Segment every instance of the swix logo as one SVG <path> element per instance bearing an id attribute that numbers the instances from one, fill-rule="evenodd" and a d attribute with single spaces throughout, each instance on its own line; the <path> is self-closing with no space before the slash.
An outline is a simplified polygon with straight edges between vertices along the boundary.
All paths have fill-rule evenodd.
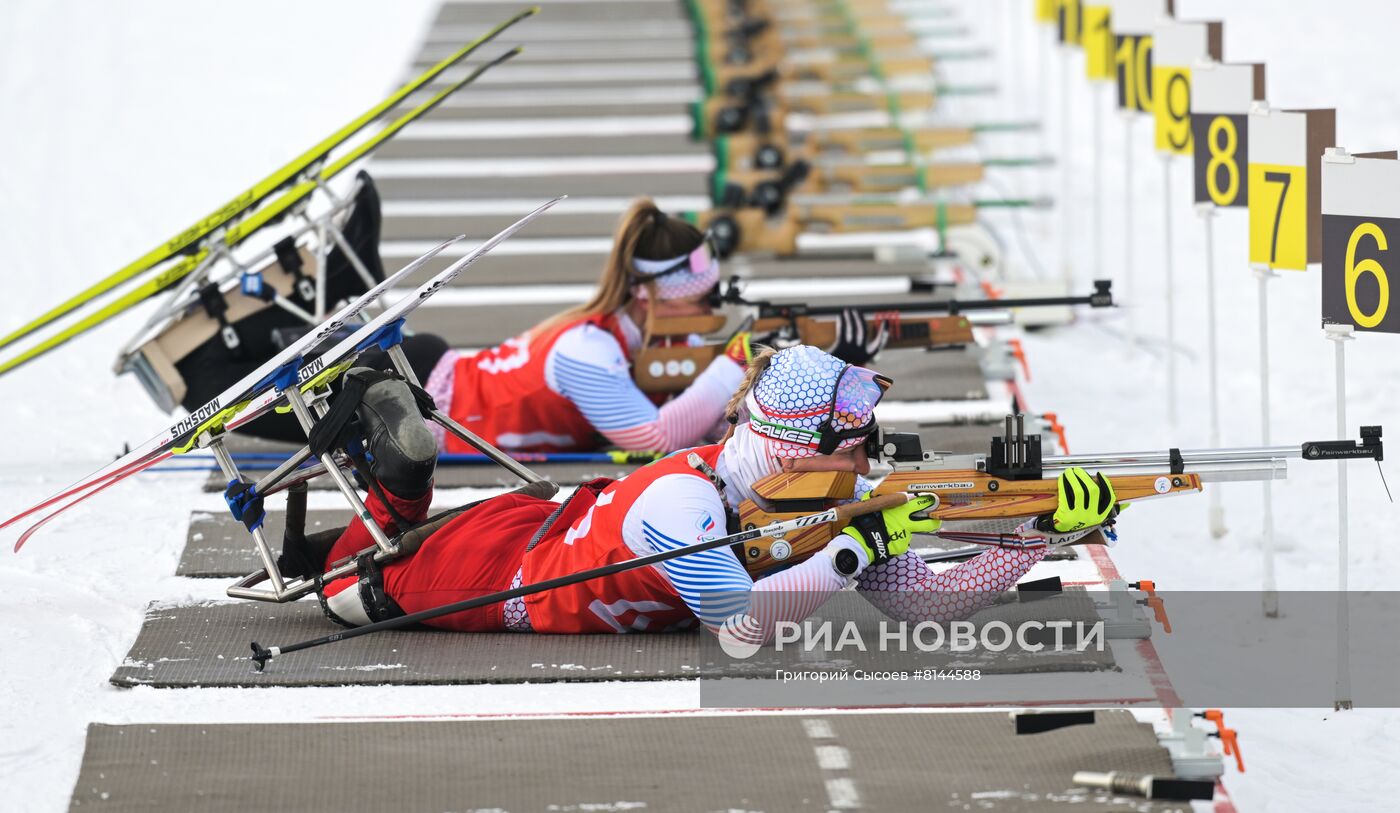
<path id="1" fill-rule="evenodd" d="M 905 491 L 910 492 L 924 492 L 942 490 L 962 490 L 975 488 L 976 484 L 970 481 L 960 482 L 922 483 L 911 484 L 905 487 Z"/>
<path id="2" fill-rule="evenodd" d="M 763 422 L 751 420 L 749 425 L 752 430 L 758 434 L 774 440 L 793 443 L 805 444 L 810 442 L 816 434 L 804 430 Z"/>
<path id="3" fill-rule="evenodd" d="M 216 414 L 220 408 L 219 400 L 215 398 L 171 427 L 170 435 L 179 435 L 195 427 Z"/>

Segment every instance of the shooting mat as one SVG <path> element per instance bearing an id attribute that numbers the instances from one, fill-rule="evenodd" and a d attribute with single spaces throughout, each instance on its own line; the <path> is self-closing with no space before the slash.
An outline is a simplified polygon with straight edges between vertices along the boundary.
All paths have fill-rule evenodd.
<path id="1" fill-rule="evenodd" d="M 249 642 L 277 646 L 325 635 L 340 629 L 325 617 L 314 599 L 279 605 L 253 602 L 220 603 L 150 608 L 133 648 L 110 679 L 117 686 L 151 685 L 160 688 L 370 685 L 405 685 L 689 679 L 719 672 L 712 647 L 702 647 L 702 633 L 603 635 L 551 635 L 508 633 L 458 633 L 424 630 L 390 631 L 347 640 L 273 659 L 262 673 L 252 671 Z M 920 664 L 934 668 L 980 668 L 986 674 L 1105 671 L 1115 668 L 1111 650 L 1089 650 L 1011 654 L 975 660 L 949 652 L 930 656 Z M 1063 618 L 1088 624 L 1100 619 L 1089 594 L 1073 589 L 1048 600 L 1006 603 L 984 611 L 1010 624 L 1029 619 Z M 864 602 L 852 605 L 862 625 L 884 617 Z M 772 667 L 756 661 L 740 664 L 745 674 L 772 676 Z"/>
<path id="2" fill-rule="evenodd" d="M 1073 787 L 1071 776 L 1077 770 L 1172 775 L 1171 759 L 1148 726 L 1122 711 L 1098 711 L 1094 723 L 1018 737 L 1006 713 L 946 713 L 765 715 L 278 724 L 200 724 L 92 725 L 70 809 L 96 806 L 105 811 L 194 810 L 236 813 L 273 807 L 298 811 L 587 810 L 819 810 L 857 806 L 874 810 L 1096 811 L 1190 811 L 1190 805 L 1121 798 Z"/>

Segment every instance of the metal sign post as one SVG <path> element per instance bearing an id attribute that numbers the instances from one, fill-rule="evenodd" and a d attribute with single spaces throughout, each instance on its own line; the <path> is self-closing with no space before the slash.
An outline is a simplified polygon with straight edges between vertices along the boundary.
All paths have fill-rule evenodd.
<path id="1" fill-rule="evenodd" d="M 1193 141 L 1194 199 L 1204 232 L 1210 414 L 1209 442 L 1213 447 L 1221 444 L 1218 374 L 1219 362 L 1216 310 L 1215 257 L 1213 223 L 1218 208 L 1247 208 L 1248 114 L 1253 102 L 1265 99 L 1264 64 L 1227 64 L 1206 60 L 1194 65 L 1191 86 L 1191 128 Z M 1227 532 L 1220 489 L 1213 489 L 1209 496 L 1209 526 L 1213 537 L 1220 538 Z"/>
<path id="2" fill-rule="evenodd" d="M 1334 343 L 1338 433 L 1345 433 L 1346 406 L 1345 346 L 1356 331 L 1400 333 L 1400 315 L 1390 310 L 1390 282 L 1385 264 L 1389 246 L 1400 239 L 1400 162 L 1395 151 L 1352 155 L 1342 148 L 1330 148 L 1322 157 L 1321 187 L 1322 321 L 1326 338 Z M 1349 607 L 1346 598 L 1349 581 L 1348 487 L 1346 461 L 1338 461 L 1338 565 L 1337 664 L 1334 705 L 1337 710 L 1352 708 L 1349 651 Z"/>
<path id="3" fill-rule="evenodd" d="M 1303 271 L 1322 259 L 1320 173 L 1323 150 L 1335 141 L 1335 110 L 1274 111 L 1264 102 L 1255 102 L 1249 114 L 1248 206 L 1250 221 L 1249 262 L 1259 282 L 1261 405 L 1261 430 L 1267 444 L 1270 417 L 1267 283 L 1279 269 Z M 1277 593 L 1273 577 L 1275 544 L 1271 486 L 1264 484 L 1264 612 L 1267 617 L 1279 616 Z"/>
<path id="4" fill-rule="evenodd" d="M 1174 427 L 1177 423 L 1177 357 L 1176 353 L 1174 255 L 1172 211 L 1171 159 L 1177 155 L 1192 156 L 1194 148 L 1190 118 L 1192 107 L 1192 65 L 1203 59 L 1220 60 L 1224 26 L 1218 22 L 1181 22 L 1168 19 L 1160 22 L 1153 28 L 1154 54 L 1152 74 L 1154 109 L 1154 144 L 1162 161 L 1163 173 L 1165 291 L 1167 406 L 1168 424 Z"/>

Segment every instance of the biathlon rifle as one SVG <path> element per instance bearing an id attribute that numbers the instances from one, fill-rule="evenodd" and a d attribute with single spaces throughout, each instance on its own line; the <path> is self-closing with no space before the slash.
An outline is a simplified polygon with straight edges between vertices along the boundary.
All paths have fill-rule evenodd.
<path id="1" fill-rule="evenodd" d="M 927 494 L 938 501 L 926 514 L 946 522 L 937 535 L 950 540 L 993 546 L 1044 544 L 1015 533 L 1015 527 L 1035 517 L 1038 530 L 1051 531 L 1045 521 L 1057 508 L 1057 474 L 1074 466 L 1109 477 L 1119 503 L 1200 491 L 1207 482 L 1285 479 L 1288 458 L 1316 461 L 1364 458 L 1383 461 L 1381 426 L 1361 426 L 1359 441 L 1343 440 L 1309 442 L 1294 446 L 1142 452 L 1055 456 L 1043 456 L 1040 435 L 1025 435 L 1022 416 L 1007 416 L 1005 434 L 992 438 L 988 455 L 956 455 L 924 450 L 918 434 L 878 431 L 867 442 L 866 451 L 876 469 L 886 472 L 874 488 L 874 496 Z M 740 528 L 755 528 L 821 507 L 832 500 L 849 499 L 854 490 L 854 472 L 791 472 L 774 474 L 756 483 L 754 489 L 766 506 L 747 500 L 739 511 Z M 834 535 L 828 527 L 790 533 L 781 540 L 759 537 L 746 542 L 739 556 L 751 573 L 760 574 L 801 560 L 824 546 Z M 1094 533 L 1075 544 L 1102 543 L 1102 536 Z"/>
<path id="2" fill-rule="evenodd" d="M 805 133 L 789 133 L 785 120 L 774 118 L 768 132 L 741 132 L 714 137 L 714 149 L 718 168 L 733 173 L 758 170 L 779 171 L 784 166 L 802 159 L 810 163 L 834 157 L 863 160 L 872 152 L 903 152 L 911 165 L 938 151 L 974 144 L 981 134 L 1000 132 L 1025 132 L 1040 129 L 1037 122 L 984 122 L 958 126 L 867 127 L 813 130 Z"/>
<path id="3" fill-rule="evenodd" d="M 315 189 L 367 155 L 413 121 L 439 105 L 448 96 L 476 80 L 484 72 L 520 52 L 518 47 L 472 70 L 463 79 L 452 82 L 325 167 L 330 153 L 514 24 L 538 12 L 531 7 L 496 26 L 481 37 L 458 50 L 325 139 L 204 218 L 131 263 L 0 338 L 2 348 L 28 336 L 128 282 L 164 265 L 157 273 L 116 300 L 0 363 L 0 375 L 42 356 L 79 335 L 172 286 L 203 265 L 214 251 L 232 248 L 263 227 L 276 222 L 308 198 Z"/>
<path id="4" fill-rule="evenodd" d="M 926 161 L 921 158 L 900 164 L 870 163 L 859 157 L 808 160 L 800 159 L 811 167 L 804 179 L 790 190 L 794 194 L 814 195 L 832 193 L 892 193 L 910 189 L 923 193 L 933 190 L 974 185 L 985 181 L 988 169 L 1042 167 L 1054 163 L 1047 157 L 991 157 L 976 161 Z M 747 190 L 757 190 L 761 185 L 781 180 L 781 168 L 723 169 L 734 162 L 716 160 L 717 173 L 721 173 L 722 181 L 716 181 L 717 186 L 732 184 Z"/>
<path id="5" fill-rule="evenodd" d="M 723 291 L 713 298 L 712 306 L 735 305 L 748 309 L 746 330 L 757 336 L 779 333 L 788 340 L 819 347 L 831 347 L 837 342 L 839 316 L 852 307 L 866 319 L 868 336 L 883 328 L 888 332 L 887 348 L 953 348 L 973 343 L 973 326 L 1008 323 L 1011 309 L 1066 306 L 1113 307 L 1111 281 L 1095 280 L 1093 293 L 1082 296 L 973 300 L 943 299 L 817 307 L 806 303 L 779 303 L 743 298 L 737 277 L 732 277 Z M 720 334 L 728 323 L 723 315 L 654 320 L 652 345 L 640 350 L 634 364 L 634 378 L 642 391 L 654 393 L 682 392 L 723 350 L 729 336 L 695 346 L 688 341 L 689 336 Z"/>
<path id="6" fill-rule="evenodd" d="M 737 252 L 766 252 L 782 257 L 798 254 L 798 237 L 805 232 L 836 233 L 903 231 L 922 228 L 935 229 L 943 239 L 950 227 L 976 223 L 981 208 L 1042 208 L 1050 205 L 1047 199 L 992 199 L 958 202 L 924 199 L 908 200 L 890 195 L 846 195 L 790 197 L 790 191 L 804 180 L 811 168 L 802 161 L 788 167 L 778 179 L 759 183 L 751 192 L 729 183 L 720 191 L 716 208 L 687 216 L 696 226 L 711 233 L 722 257 Z"/>

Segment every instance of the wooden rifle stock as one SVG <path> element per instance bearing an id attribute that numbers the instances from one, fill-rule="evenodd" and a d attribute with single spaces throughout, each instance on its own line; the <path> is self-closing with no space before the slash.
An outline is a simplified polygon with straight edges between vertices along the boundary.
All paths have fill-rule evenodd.
<path id="1" fill-rule="evenodd" d="M 778 215 L 770 216 L 761 209 L 750 207 L 708 210 L 694 215 L 694 222 L 701 229 L 712 229 L 728 252 L 769 252 L 781 257 L 796 255 L 798 237 L 802 232 L 835 233 L 897 231 L 924 228 L 942 229 L 951 226 L 973 224 L 977 219 L 977 205 L 971 204 L 931 202 L 887 203 L 810 203 L 792 202 Z"/>
<path id="2" fill-rule="evenodd" d="M 772 132 L 763 134 L 741 132 L 718 137 L 716 152 L 721 156 L 730 177 L 742 171 L 764 169 L 756 165 L 755 157 L 762 148 L 775 148 L 781 152 L 779 165 L 787 165 L 797 160 L 818 161 L 824 154 L 835 153 L 858 157 L 874 152 L 911 150 L 920 155 L 974 143 L 977 133 L 970 127 L 905 129 L 893 128 L 863 128 L 843 130 L 823 130 L 809 133 L 799 145 L 792 142 L 781 119 L 772 119 Z M 724 140 L 723 146 L 718 144 L 719 138 Z"/>
<path id="3" fill-rule="evenodd" d="M 721 340 L 698 346 L 690 346 L 682 342 L 666 346 L 650 346 L 640 350 L 633 364 L 635 382 L 644 393 L 674 393 L 683 391 L 723 350 L 725 341 Z M 968 344 L 973 341 L 972 324 L 963 316 L 949 316 L 905 318 L 897 314 L 886 315 L 872 314 L 867 319 L 867 329 L 871 336 L 883 326 L 889 333 L 888 347 L 948 347 Z M 818 347 L 831 347 L 837 340 L 837 316 L 827 317 L 795 316 L 770 316 L 756 319 L 751 329 L 756 334 L 766 334 L 791 326 L 795 327 L 800 342 Z M 656 319 L 656 329 L 675 336 L 719 332 L 724 322 L 724 317 L 685 317 L 677 320 Z M 719 321 L 719 325 L 709 330 L 689 329 L 701 327 L 700 319 Z"/>
<path id="4" fill-rule="evenodd" d="M 1055 512 L 1057 505 L 1057 479 L 1005 480 L 978 470 L 896 470 L 878 483 L 874 496 L 936 494 L 940 503 L 926 513 L 944 521 L 1023 520 Z M 847 472 L 795 472 L 773 474 L 755 484 L 755 491 L 772 505 L 769 511 L 748 500 L 740 508 L 740 528 L 753 528 L 819 508 L 833 500 L 850 499 L 854 486 L 854 474 Z M 827 525 L 787 534 L 781 542 L 767 537 L 746 542 L 742 560 L 751 574 L 759 575 L 775 567 L 798 563 L 823 548 L 840 530 Z M 1197 474 L 1171 474 L 1165 470 L 1161 474 L 1113 475 L 1112 483 L 1119 502 L 1202 490 L 1200 478 Z"/>
<path id="5" fill-rule="evenodd" d="M 890 336 L 885 347 L 944 347 L 969 344 L 974 340 L 971 323 L 963 316 L 953 316 L 904 318 L 897 313 L 890 315 L 872 315 L 866 319 L 867 335 L 874 336 L 883 326 Z M 801 343 L 819 347 L 832 347 L 837 339 L 838 325 L 835 317 L 825 318 L 802 316 L 791 319 L 780 315 L 757 319 L 752 329 L 758 334 L 769 333 L 794 323 Z"/>
<path id="6" fill-rule="evenodd" d="M 784 49 L 766 49 L 743 65 L 717 64 L 711 66 L 710 73 L 714 80 L 714 92 L 724 92 L 730 82 L 737 80 L 756 80 L 762 78 L 771 71 L 776 71 L 780 81 L 816 81 L 828 83 L 849 82 L 870 74 L 870 61 L 863 56 L 855 43 L 848 47 L 836 48 L 826 45 L 804 58 Z M 904 75 L 931 76 L 935 68 L 933 60 L 921 54 L 901 52 L 898 42 L 890 41 L 880 47 L 883 53 L 893 56 L 882 56 L 879 63 L 881 72 L 886 78 Z"/>

